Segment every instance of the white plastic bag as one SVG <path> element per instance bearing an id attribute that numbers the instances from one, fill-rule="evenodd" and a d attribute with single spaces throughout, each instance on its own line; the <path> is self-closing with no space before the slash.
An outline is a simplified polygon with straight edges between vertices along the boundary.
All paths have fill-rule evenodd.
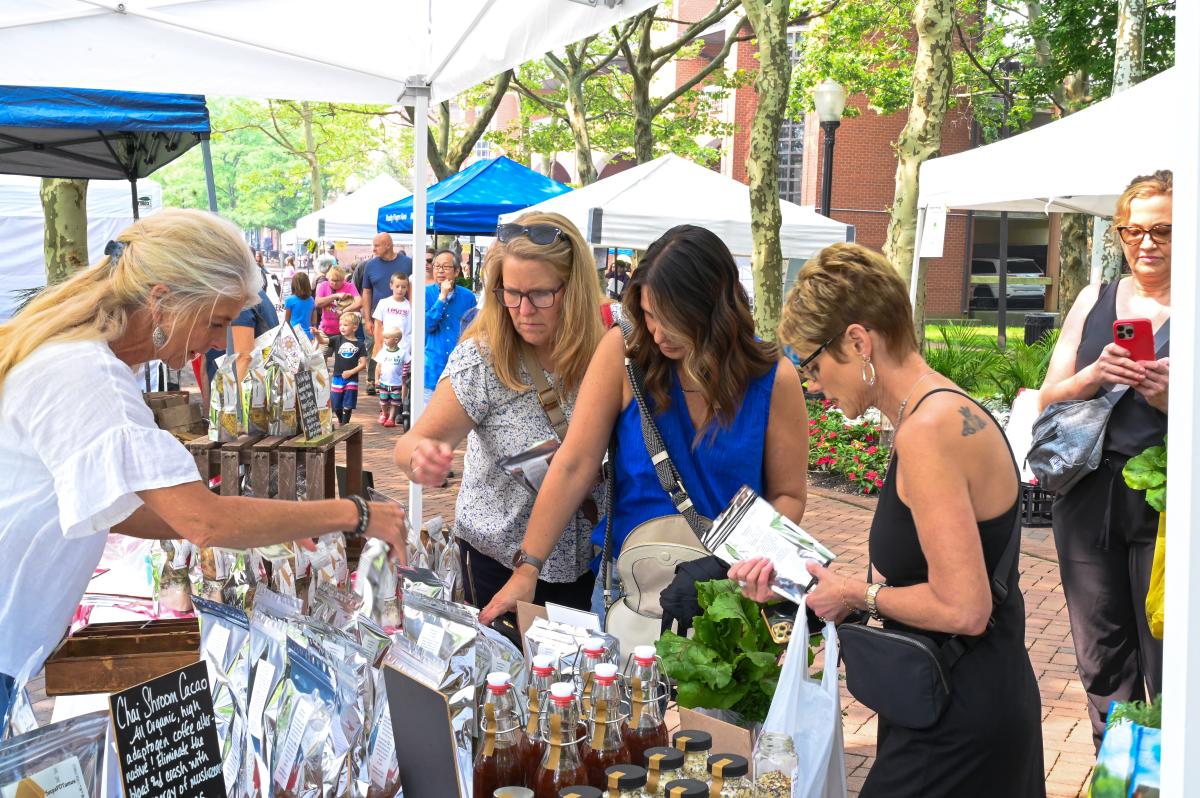
<path id="1" fill-rule="evenodd" d="M 845 798 L 846 794 L 842 725 L 837 665 L 839 652 L 837 633 L 833 623 L 827 622 L 823 633 L 825 644 L 825 666 L 822 680 L 818 682 L 809 675 L 807 651 L 808 639 L 805 605 L 801 602 L 776 691 L 763 727 L 763 732 L 779 732 L 791 735 L 799 762 L 798 777 L 793 788 L 792 798 Z"/>

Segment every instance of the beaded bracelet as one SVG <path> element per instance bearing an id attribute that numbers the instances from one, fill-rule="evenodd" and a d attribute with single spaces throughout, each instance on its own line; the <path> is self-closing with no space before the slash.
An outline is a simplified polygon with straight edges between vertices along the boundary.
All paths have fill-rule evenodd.
<path id="1" fill-rule="evenodd" d="M 370 521 L 370 508 L 368 503 L 361 497 L 357 495 L 352 495 L 348 498 L 355 504 L 358 511 L 358 522 L 355 531 L 348 533 L 355 536 L 364 536 Z"/>

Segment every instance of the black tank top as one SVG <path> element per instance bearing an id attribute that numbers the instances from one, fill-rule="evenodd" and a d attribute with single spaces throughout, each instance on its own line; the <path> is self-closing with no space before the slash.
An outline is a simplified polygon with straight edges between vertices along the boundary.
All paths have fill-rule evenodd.
<path id="1" fill-rule="evenodd" d="M 1154 408 L 1135 390 L 1129 389 L 1115 405 L 1107 427 L 1104 449 L 1129 457 L 1139 454 L 1149 447 L 1162 444 L 1167 431 L 1167 416 Z M 1116 300 L 1120 280 L 1102 286 L 1096 302 L 1086 318 L 1075 362 L 1075 373 L 1097 361 L 1106 344 L 1113 342 L 1113 324 L 1117 319 Z M 1157 355 L 1161 358 L 1169 355 L 1169 341 Z"/>
<path id="2" fill-rule="evenodd" d="M 869 546 L 870 561 L 886 577 L 888 586 L 902 587 L 929 582 L 928 565 L 921 546 L 911 511 L 898 496 L 896 485 L 898 455 L 894 452 L 879 498 L 870 531 Z M 1019 486 L 1017 496 L 1011 508 L 995 518 L 978 522 L 979 529 L 989 582 L 1012 535 L 1020 505 Z M 1018 601 L 1007 601 L 996 609 L 997 626 L 1003 630 L 997 634 L 1004 636 L 1024 626 L 1023 603 Z M 935 393 L 948 392 L 958 394 L 971 401 L 999 426 L 988 411 L 968 396 L 950 388 L 941 388 L 928 392 L 909 413 L 914 413 L 927 398 Z M 1010 597 L 1020 592 L 1016 557 L 1007 581 Z M 917 630 L 939 641 L 950 636 L 925 630 Z M 884 625 L 889 628 L 909 628 L 887 619 Z M 1019 484 L 1019 472 L 1014 459 L 1013 463 L 1015 484 Z"/>

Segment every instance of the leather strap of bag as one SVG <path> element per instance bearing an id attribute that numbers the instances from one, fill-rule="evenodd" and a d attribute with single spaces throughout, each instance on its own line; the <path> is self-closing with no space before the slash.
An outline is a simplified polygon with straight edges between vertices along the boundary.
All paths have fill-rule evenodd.
<path id="1" fill-rule="evenodd" d="M 634 399 L 638 404 L 644 441 L 662 488 L 668 495 L 674 507 L 687 521 L 698 540 L 702 540 L 712 524 L 711 520 L 704 517 L 696 510 L 683 484 L 679 473 L 670 457 L 644 396 L 642 368 L 627 354 L 625 361 Z"/>
<path id="2" fill-rule="evenodd" d="M 554 388 L 550 386 L 540 365 L 535 359 L 531 368 L 530 359 L 522 351 L 522 362 L 533 381 L 537 398 L 551 426 L 561 443 L 565 439 L 568 428 L 568 422 L 557 392 Z"/>

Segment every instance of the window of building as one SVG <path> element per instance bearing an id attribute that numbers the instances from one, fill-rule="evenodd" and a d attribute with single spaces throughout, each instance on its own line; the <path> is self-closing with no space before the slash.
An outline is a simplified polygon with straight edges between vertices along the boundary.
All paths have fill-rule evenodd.
<path id="1" fill-rule="evenodd" d="M 802 192 L 802 172 L 804 125 L 803 119 L 793 121 L 785 119 L 781 128 L 778 155 L 778 170 L 780 199 L 800 204 Z M 799 27 L 788 30 L 788 43 L 792 58 L 793 66 L 799 63 L 801 55 L 802 31 Z"/>

